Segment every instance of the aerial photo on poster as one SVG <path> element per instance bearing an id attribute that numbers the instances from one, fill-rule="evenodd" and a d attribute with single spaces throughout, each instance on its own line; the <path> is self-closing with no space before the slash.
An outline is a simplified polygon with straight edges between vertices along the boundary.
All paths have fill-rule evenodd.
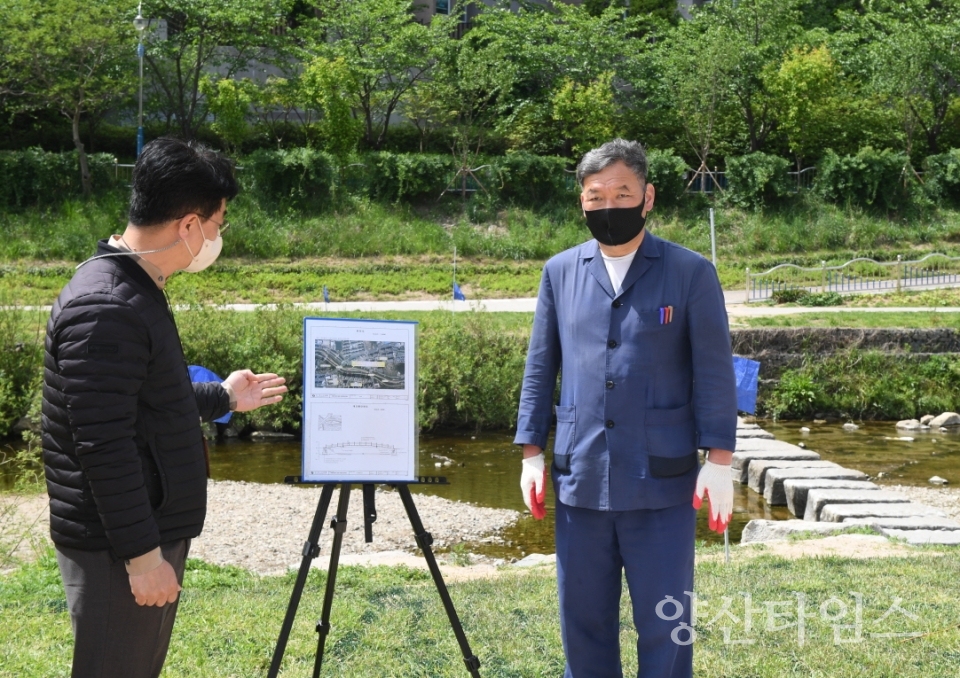
<path id="1" fill-rule="evenodd" d="M 314 384 L 316 388 L 366 388 L 403 390 L 404 383 L 405 348 L 403 342 L 316 339 L 315 344 L 315 353 L 316 365 Z"/>

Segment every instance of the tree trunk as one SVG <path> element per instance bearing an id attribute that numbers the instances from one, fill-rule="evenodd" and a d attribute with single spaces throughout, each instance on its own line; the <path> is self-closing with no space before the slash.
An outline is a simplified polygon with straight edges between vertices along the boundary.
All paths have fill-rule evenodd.
<path id="1" fill-rule="evenodd" d="M 78 153 L 81 176 L 81 182 L 84 197 L 89 197 L 92 193 L 92 185 L 87 156 L 84 145 L 81 139 L 79 122 L 80 118 L 80 109 L 76 108 L 73 113 L 72 118 L 72 128 L 73 140 Z"/>

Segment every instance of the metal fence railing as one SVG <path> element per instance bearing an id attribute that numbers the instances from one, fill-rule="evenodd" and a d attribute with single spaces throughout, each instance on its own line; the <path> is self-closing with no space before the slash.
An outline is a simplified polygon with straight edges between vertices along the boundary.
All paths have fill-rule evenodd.
<path id="1" fill-rule="evenodd" d="M 114 169 L 115 171 L 115 180 L 118 182 L 123 181 L 128 184 L 132 183 L 132 171 L 135 165 L 131 164 L 127 164 L 115 163 Z"/>
<path id="2" fill-rule="evenodd" d="M 823 261 L 820 267 L 803 267 L 793 264 L 782 264 L 760 273 L 752 273 L 748 267 L 746 273 L 746 302 L 770 300 L 779 292 L 793 290 L 815 293 L 824 292 L 851 293 L 960 286 L 960 257 L 953 257 L 940 253 L 932 253 L 914 261 L 903 261 L 899 254 L 896 261 L 882 262 L 867 258 L 858 258 L 836 266 L 828 266 Z"/>
<path id="3" fill-rule="evenodd" d="M 684 175 L 684 180 L 687 184 L 686 192 L 693 193 L 713 194 L 717 189 L 726 190 L 727 186 L 726 172 L 703 170 L 695 170 L 691 167 Z"/>
<path id="4" fill-rule="evenodd" d="M 695 170 L 691 168 L 684 174 L 684 181 L 688 184 L 686 192 L 693 193 L 713 194 L 718 189 L 727 191 L 728 185 L 727 173 L 723 171 Z M 812 189 L 816 167 L 808 167 L 800 170 L 786 172 L 794 192 L 799 192 Z"/>

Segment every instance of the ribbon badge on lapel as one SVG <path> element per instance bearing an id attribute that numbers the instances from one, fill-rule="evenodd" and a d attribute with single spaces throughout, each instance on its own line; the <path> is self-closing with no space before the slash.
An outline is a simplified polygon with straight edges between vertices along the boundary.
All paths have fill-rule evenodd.
<path id="1" fill-rule="evenodd" d="M 662 325 L 671 323 L 673 318 L 673 306 L 666 306 L 659 309 L 660 313 L 660 324 Z"/>

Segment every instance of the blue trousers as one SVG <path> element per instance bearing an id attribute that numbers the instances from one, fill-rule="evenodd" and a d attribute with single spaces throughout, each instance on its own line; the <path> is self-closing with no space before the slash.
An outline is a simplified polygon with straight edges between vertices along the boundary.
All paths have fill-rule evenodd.
<path id="1" fill-rule="evenodd" d="M 625 571 L 633 608 L 633 617 L 638 635 L 638 678 L 692 678 L 692 635 L 686 628 L 676 631 L 681 623 L 690 625 L 690 597 L 683 592 L 693 592 L 695 526 L 696 512 L 689 502 L 663 509 L 614 512 L 571 507 L 556 501 L 557 567 L 562 639 L 567 664 L 563 678 L 622 678 L 619 641 L 619 615 L 622 575 Z M 666 600 L 671 595 L 678 605 Z"/>

